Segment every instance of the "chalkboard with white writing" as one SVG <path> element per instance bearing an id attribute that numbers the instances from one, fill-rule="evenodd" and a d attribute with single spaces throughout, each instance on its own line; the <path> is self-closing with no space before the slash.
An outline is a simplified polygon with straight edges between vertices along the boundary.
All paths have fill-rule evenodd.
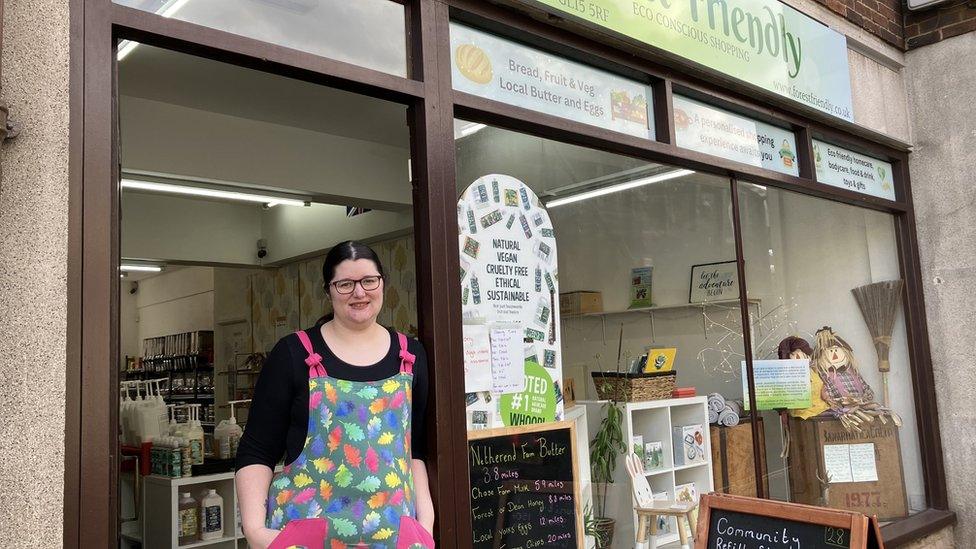
<path id="1" fill-rule="evenodd" d="M 711 493 L 701 497 L 700 512 L 695 545 L 696 549 L 872 549 L 883 548 L 875 519 L 854 512 L 760 499 Z"/>
<path id="2" fill-rule="evenodd" d="M 850 547 L 850 530 L 847 529 L 737 512 L 717 509 L 711 511 L 707 549 L 846 549 Z"/>
<path id="3" fill-rule="evenodd" d="M 473 544 L 475 548 L 527 549 L 537 547 L 574 549 L 583 546 L 582 525 L 576 467 L 575 428 L 571 421 L 469 432 L 468 451 L 471 493 L 471 509 Z"/>

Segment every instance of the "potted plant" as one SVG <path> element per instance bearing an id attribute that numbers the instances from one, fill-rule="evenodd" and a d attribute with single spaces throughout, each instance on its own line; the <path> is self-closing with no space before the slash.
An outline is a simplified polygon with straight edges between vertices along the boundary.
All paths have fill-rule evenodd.
<path id="1" fill-rule="evenodd" d="M 596 522 L 593 516 L 592 507 L 590 503 L 589 503 L 584 507 L 583 516 L 583 530 L 585 536 L 591 536 L 598 540 L 599 532 L 596 527 Z"/>
<path id="2" fill-rule="evenodd" d="M 626 450 L 622 429 L 623 411 L 617 406 L 615 401 L 609 401 L 604 406 L 605 413 L 599 430 L 594 438 L 590 443 L 590 457 L 592 481 L 596 486 L 594 497 L 597 515 L 592 518 L 594 535 L 598 548 L 610 547 L 612 542 L 615 524 L 615 519 L 606 516 L 607 492 L 609 485 L 613 483 L 614 474 L 617 464 L 618 455 L 623 454 Z"/>

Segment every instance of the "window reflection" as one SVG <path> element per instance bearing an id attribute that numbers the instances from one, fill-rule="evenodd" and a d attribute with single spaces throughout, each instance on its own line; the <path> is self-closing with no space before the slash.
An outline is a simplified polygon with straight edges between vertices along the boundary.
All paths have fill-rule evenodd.
<path id="1" fill-rule="evenodd" d="M 406 61 L 405 17 L 402 5 L 386 0 L 357 0 L 353 2 L 341 0 L 114 0 L 116 3 L 224 31 L 405 77 Z M 119 57 L 120 61 L 136 46 L 131 41 L 120 45 Z"/>

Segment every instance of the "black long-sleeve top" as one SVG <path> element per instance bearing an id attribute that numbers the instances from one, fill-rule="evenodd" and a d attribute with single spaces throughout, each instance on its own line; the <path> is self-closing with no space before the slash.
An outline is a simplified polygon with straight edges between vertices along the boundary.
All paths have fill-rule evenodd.
<path id="1" fill-rule="evenodd" d="M 239 445 L 236 460 L 236 469 L 255 464 L 263 464 L 273 469 L 284 455 L 286 463 L 291 463 L 300 455 L 306 440 L 309 416 L 308 405 L 309 398 L 307 354 L 296 334 L 290 334 L 278 341 L 269 355 L 257 381 L 244 433 Z M 330 377 L 352 381 L 376 381 L 396 375 L 400 371 L 399 345 L 395 331 L 390 330 L 391 344 L 388 354 L 376 364 L 368 366 L 353 366 L 338 358 L 325 342 L 319 325 L 306 330 L 315 352 L 322 356 L 322 362 Z M 419 341 L 408 337 L 408 350 L 417 357 L 413 367 L 411 442 L 412 458 L 423 459 L 426 445 L 424 421 L 428 391 L 428 373 L 426 352 Z"/>

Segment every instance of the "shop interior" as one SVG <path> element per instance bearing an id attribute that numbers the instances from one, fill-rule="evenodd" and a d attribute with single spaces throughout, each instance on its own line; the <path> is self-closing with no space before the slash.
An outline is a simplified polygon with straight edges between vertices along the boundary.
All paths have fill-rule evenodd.
<path id="1" fill-rule="evenodd" d="M 121 151 L 121 248 L 119 394 L 122 452 L 120 479 L 120 547 L 246 547 L 235 512 L 232 453 L 247 419 L 247 405 L 264 356 L 282 336 L 311 325 L 328 310 L 321 279 L 322 258 L 332 245 L 351 238 L 368 243 L 380 254 L 387 272 L 385 306 L 380 322 L 412 335 L 417 333 L 417 294 L 406 108 L 402 105 L 144 45 L 130 45 L 117 70 Z M 559 247 L 559 294 L 598 293 L 599 304 L 560 313 L 564 378 L 574 380 L 578 405 L 586 407 L 591 434 L 599 427 L 601 408 L 592 372 L 628 371 L 647 354 L 667 349 L 678 387 L 694 387 L 696 395 L 720 394 L 729 401 L 743 400 L 744 331 L 738 295 L 705 303 L 690 297 L 694 267 L 736 261 L 731 189 L 728 179 L 557 142 L 459 119 L 455 124 L 458 193 L 484 174 L 507 174 L 527 184 L 547 207 Z M 781 340 L 796 335 L 814 345 L 817 329 L 829 325 L 850 345 L 865 382 L 880 393 L 883 381 L 875 365 L 874 345 L 850 290 L 868 283 L 899 278 L 893 219 L 886 214 L 740 181 L 738 188 L 754 359 L 776 358 Z M 751 437 L 736 438 L 725 456 L 713 444 L 704 466 L 672 467 L 663 475 L 650 475 L 652 489 L 671 492 L 692 482 L 699 493 L 721 489 L 755 495 L 754 459 L 761 459 L 766 494 L 775 499 L 817 504 L 822 492 L 799 486 L 798 477 L 810 481 L 812 451 L 802 446 L 804 425 L 773 410 L 761 412 L 763 439 L 755 456 Z M 903 316 L 898 315 L 892 336 L 890 406 L 901 418 L 896 494 L 877 497 L 903 500 L 902 516 L 925 507 Z M 180 535 L 179 510 L 200 505 L 212 488 L 223 503 L 219 532 Z M 650 304 L 631 306 L 632 268 L 649 268 L 652 274 Z M 605 512 L 630 521 L 630 491 L 623 481 Z M 177 438 L 203 441 L 188 462 Z M 662 428 L 651 413 L 637 422 L 650 434 Z M 737 412 L 742 420 L 717 429 L 750 429 L 744 409 Z M 149 403 L 166 419 L 147 422 Z M 786 431 L 793 434 L 790 456 L 784 456 Z"/>
<path id="2" fill-rule="evenodd" d="M 380 256 L 388 273 L 381 323 L 415 336 L 417 329 L 417 304 L 409 163 L 409 140 L 405 106 L 140 44 L 119 63 L 121 159 L 120 411 L 123 454 L 120 482 L 120 547 L 174 547 L 190 544 L 224 547 L 245 547 L 234 505 L 232 457 L 241 428 L 246 425 L 249 401 L 264 358 L 280 337 L 313 324 L 329 310 L 320 273 L 324 255 L 337 242 L 354 239 L 369 243 Z M 198 507 L 211 487 L 224 501 L 220 534 L 179 536 L 176 512 L 185 506 L 181 494 L 189 493 Z M 183 438 L 202 437 L 202 455 L 185 468 L 183 461 L 166 462 L 142 444 L 147 438 L 168 437 L 171 430 Z M 139 401 L 155 403 L 157 393 L 168 425 L 154 426 L 138 408 Z M 173 437 L 158 440 L 153 448 L 165 446 Z"/>

